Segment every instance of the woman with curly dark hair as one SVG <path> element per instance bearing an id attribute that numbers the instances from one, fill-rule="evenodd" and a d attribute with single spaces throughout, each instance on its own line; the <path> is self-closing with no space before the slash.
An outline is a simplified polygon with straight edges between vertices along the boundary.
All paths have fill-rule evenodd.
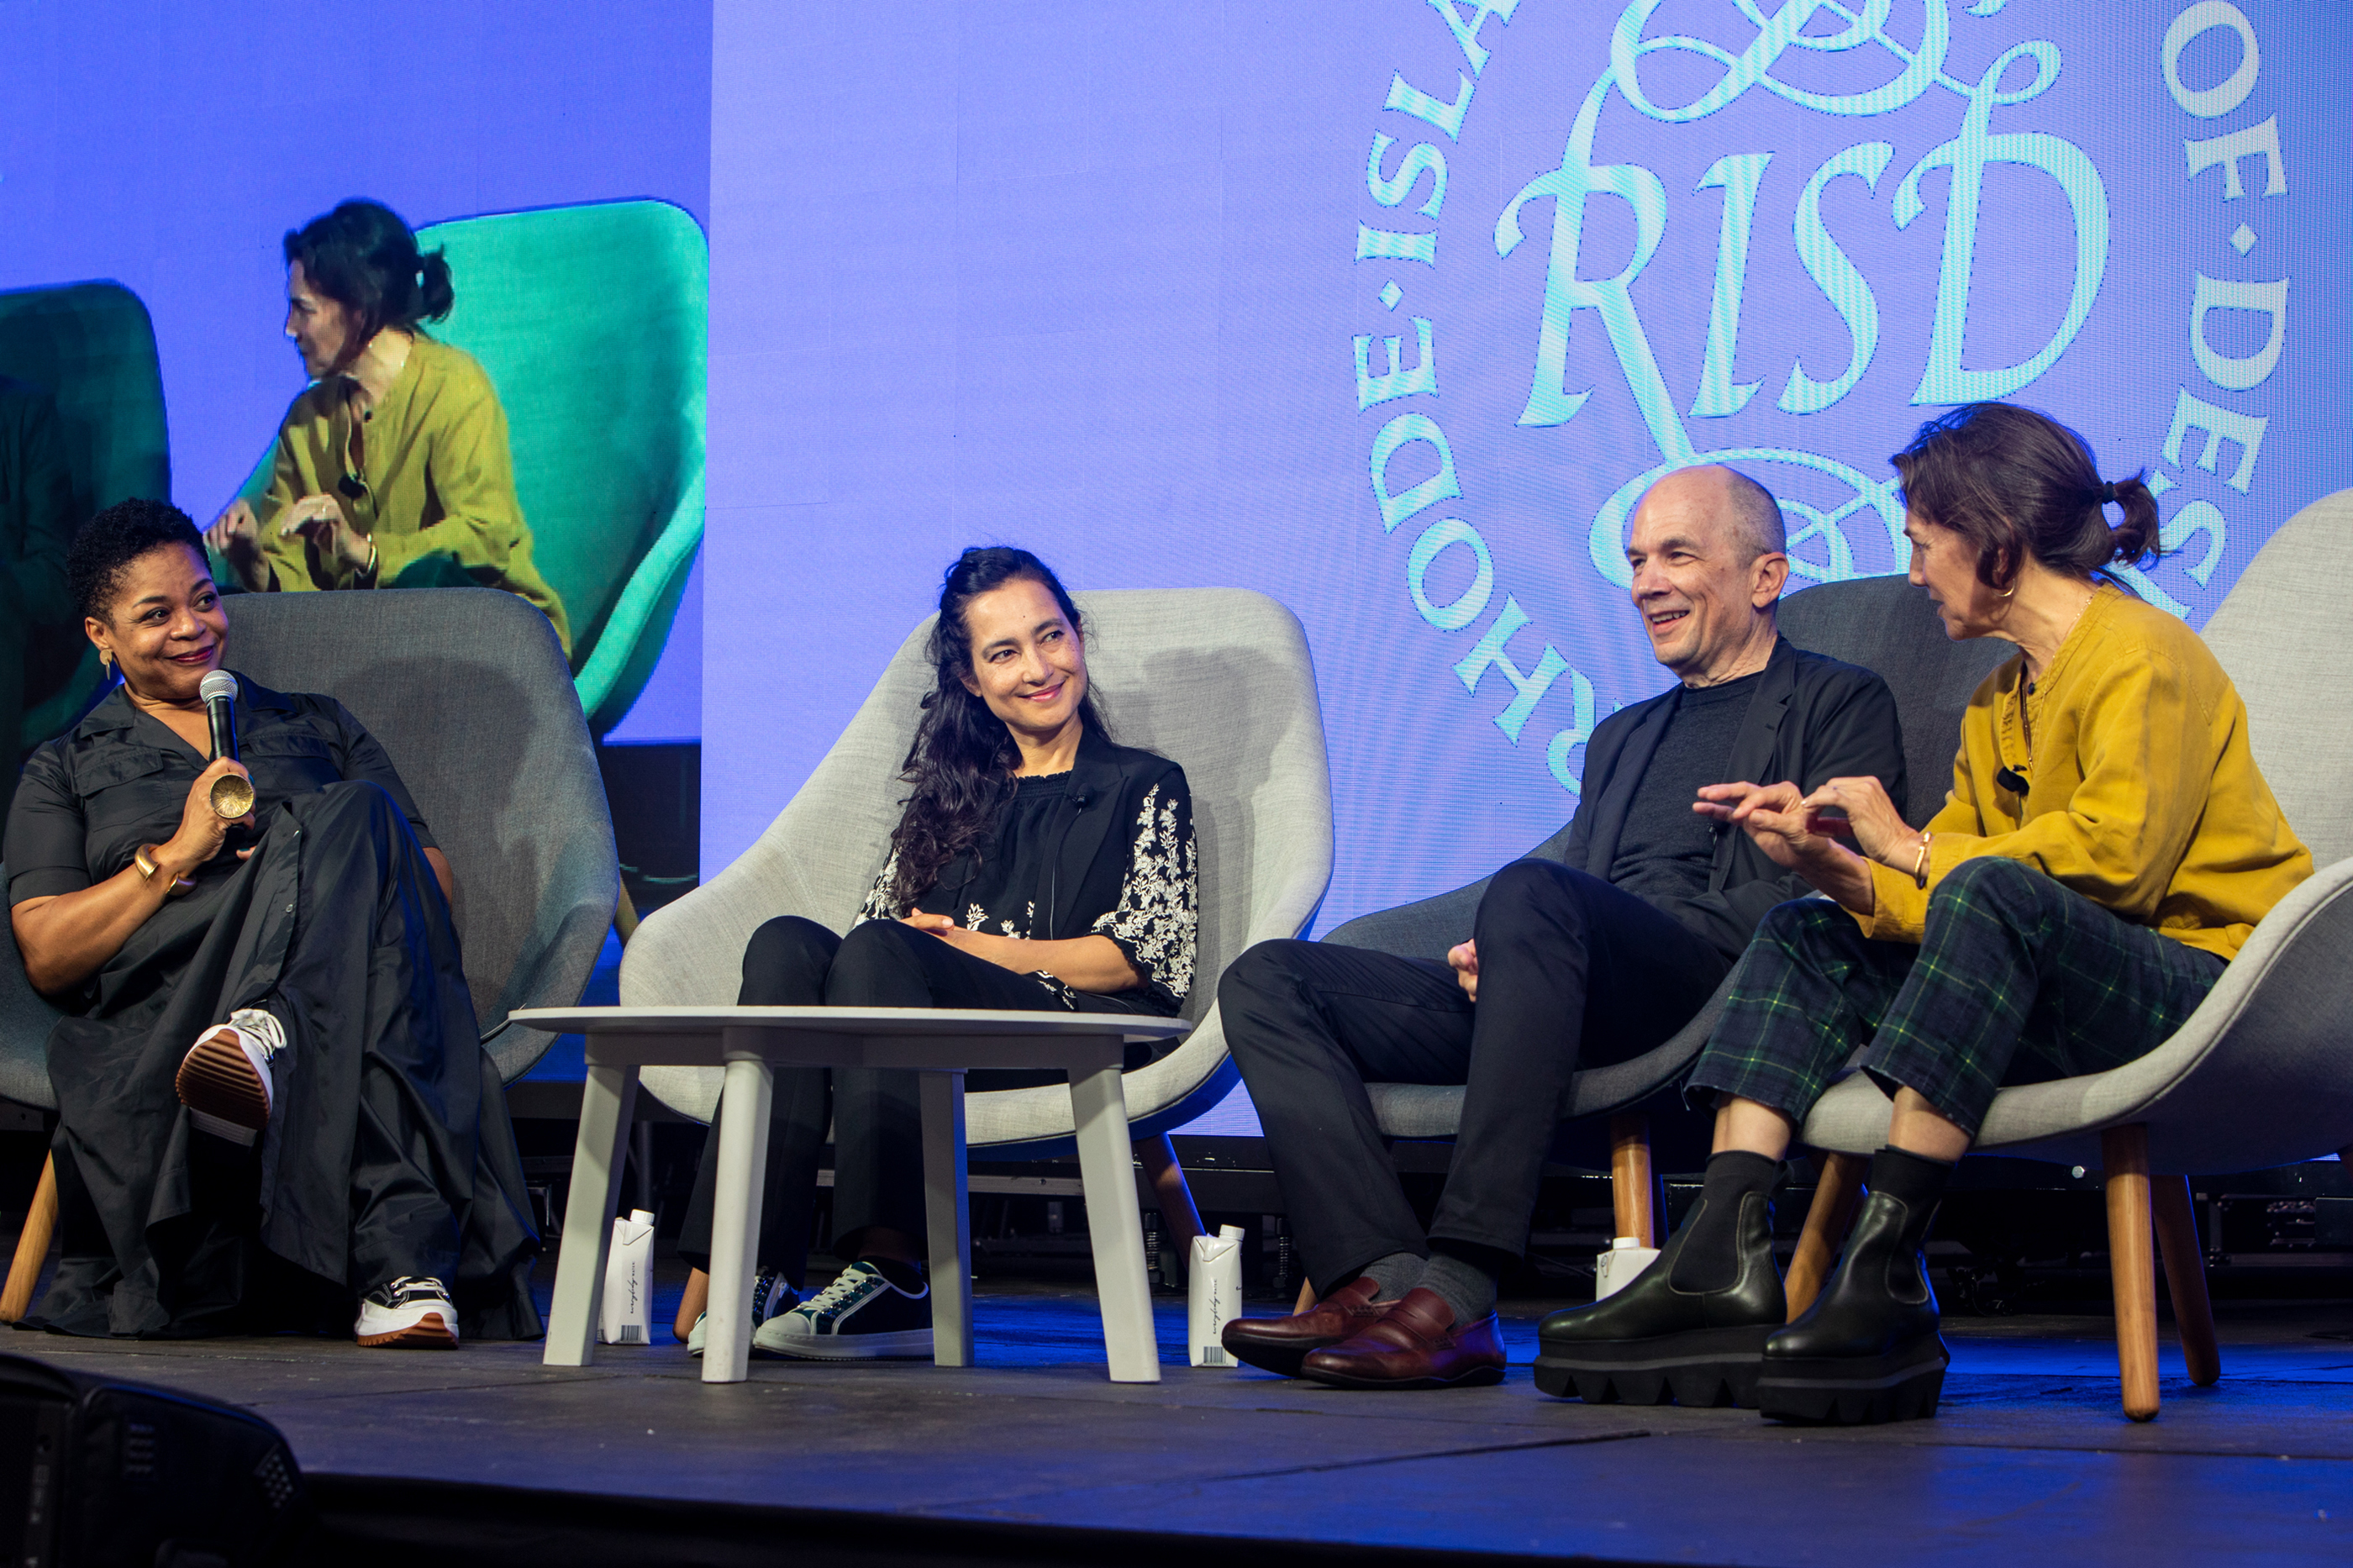
<path id="1" fill-rule="evenodd" d="M 194 523 L 167 502 L 134 499 L 102 510 L 75 535 L 67 563 L 87 635 L 122 681 L 70 731 L 34 752 L 9 810 L 5 847 L 12 931 L 30 984 L 62 1010 L 47 1051 L 61 1120 L 53 1143 L 63 1259 L 29 1321 L 66 1333 L 157 1337 L 330 1327 L 365 1346 L 448 1348 L 467 1337 L 532 1338 L 541 1331 L 529 1285 L 536 1243 L 498 1072 L 481 1048 L 448 900 L 451 874 L 389 756 L 333 697 L 273 691 L 223 667 L 231 628 Z M 211 760 L 206 686 L 231 687 L 240 761 Z M 212 791 L 232 777 L 249 784 L 244 815 L 226 820 Z"/>
<path id="2" fill-rule="evenodd" d="M 533 564 L 533 541 L 516 493 L 505 413 L 487 374 L 468 353 L 432 339 L 424 327 L 447 316 L 456 300 L 450 268 L 441 251 L 421 252 L 407 224 L 380 203 L 353 199 L 283 237 L 288 306 L 284 327 L 312 384 L 294 400 L 280 427 L 269 485 L 255 507 L 235 500 L 206 534 L 248 591 L 481 585 L 509 590 L 543 610 L 569 651 L 565 608 Z"/>
<path id="3" fill-rule="evenodd" d="M 2156 552 L 2158 509 L 2142 476 L 2105 482 L 2081 437 L 2043 414 L 2009 405 L 1976 403 L 1928 423 L 1894 460 L 1904 485 L 1913 583 L 1926 586 L 1951 639 L 1998 637 L 2020 650 L 1984 679 L 1966 709 L 1948 800 L 1923 831 L 1910 829 L 1875 779 L 1839 777 L 1807 795 L 1791 784 L 1711 785 L 1704 807 L 1826 895 L 1773 909 L 1739 962 L 1724 1010 L 1688 1087 L 1715 1100 L 1715 1138 L 1699 1204 L 1653 1265 L 1609 1299 L 1549 1317 L 1540 1328 L 1539 1385 L 1593 1397 L 1734 1399 L 1786 1418 L 1877 1421 L 1934 1415 L 1947 1360 L 1921 1248 L 1945 1184 L 2005 1082 L 2098 1073 L 2145 1055 L 2182 1026 L 2265 914 L 2314 869 L 2253 758 L 2246 707 L 2214 656 L 2186 625 L 2125 591 L 2108 569 Z M 1785 1154 L 1817 1099 L 1850 1067 L 1871 1075 L 1894 1104 L 1840 1266 L 1806 1312 L 1788 1324 L 1767 1207 Z"/>
<path id="4" fill-rule="evenodd" d="M 1112 743 L 1089 684 L 1082 616 L 1050 570 L 1026 550 L 970 548 L 947 570 L 927 651 L 935 672 L 901 777 L 912 787 L 887 856 L 846 938 L 810 920 L 780 916 L 757 930 L 744 955 L 742 1005 L 1051 1009 L 1175 1015 L 1192 985 L 1198 900 L 1194 835 L 1184 771 L 1167 758 Z M 778 1070 L 752 1311 L 755 1350 L 819 1361 L 932 1355 L 930 1301 L 922 1269 L 923 1220 L 916 1077 L 912 1072 L 808 1068 Z M 851 1262 L 829 1287 L 800 1301 L 818 1157 L 830 1121 L 835 1143 L 834 1250 Z M 706 1265 L 717 1163 L 712 1137 L 679 1247 L 693 1262 Z M 1053 1074 L 972 1072 L 974 1089 L 1060 1081 Z M 697 1316 L 689 1344 L 700 1353 L 703 1322 Z M 708 1287 L 698 1268 L 689 1304 Z"/>

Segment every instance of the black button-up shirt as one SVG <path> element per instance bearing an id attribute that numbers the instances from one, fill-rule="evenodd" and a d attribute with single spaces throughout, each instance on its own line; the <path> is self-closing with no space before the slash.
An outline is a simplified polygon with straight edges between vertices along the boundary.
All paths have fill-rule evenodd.
<path id="1" fill-rule="evenodd" d="M 5 845 L 9 903 L 79 891 L 120 873 L 141 845 L 170 839 L 182 821 L 189 788 L 210 760 L 159 720 L 137 710 L 119 688 L 69 733 L 37 749 L 25 766 L 8 816 Z M 271 810 L 287 798 L 345 780 L 367 779 L 385 788 L 426 847 L 435 842 L 385 750 L 347 709 L 331 696 L 274 691 L 239 675 L 240 695 L 235 714 L 239 752 L 256 787 L 256 821 L 267 825 Z M 197 878 L 227 875 L 236 869 L 235 839 Z"/>

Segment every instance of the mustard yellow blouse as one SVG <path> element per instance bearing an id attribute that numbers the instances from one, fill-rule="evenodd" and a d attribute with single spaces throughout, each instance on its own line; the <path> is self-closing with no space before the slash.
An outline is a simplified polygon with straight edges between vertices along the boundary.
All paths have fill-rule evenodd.
<path id="1" fill-rule="evenodd" d="M 280 429 L 271 482 L 257 508 L 263 551 L 280 590 L 358 588 L 363 583 L 301 537 L 278 538 L 275 519 L 293 500 L 314 492 L 336 495 L 355 530 L 374 540 L 377 552 L 376 584 L 393 586 L 404 571 L 428 554 L 447 554 L 475 582 L 517 594 L 546 613 L 568 655 L 571 646 L 565 607 L 533 563 L 533 536 L 517 500 L 504 412 L 487 374 L 465 352 L 418 334 L 396 381 L 363 425 L 350 404 L 343 377 L 316 383 L 293 402 Z"/>
<path id="2" fill-rule="evenodd" d="M 2038 681 L 2027 685 L 2022 655 L 1996 668 L 1976 690 L 1966 711 L 1951 794 L 1931 824 L 1926 889 L 1905 868 L 1872 866 L 1874 912 L 1857 918 L 1872 938 L 1919 942 L 1930 890 L 1964 860 L 1992 854 L 2021 860 L 2126 920 L 2228 960 L 2238 954 L 2254 924 L 2315 868 L 2309 853 L 2293 833 L 2250 752 L 2246 707 L 2211 652 L 2184 623 L 2109 585 L 2101 587 Z M 2004 765 L 2031 781 L 2024 797 L 1996 781 Z"/>

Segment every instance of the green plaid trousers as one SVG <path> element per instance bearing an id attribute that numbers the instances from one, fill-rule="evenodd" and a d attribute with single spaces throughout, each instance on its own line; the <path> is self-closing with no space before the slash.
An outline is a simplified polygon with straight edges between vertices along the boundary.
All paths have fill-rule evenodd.
<path id="1" fill-rule="evenodd" d="M 1769 912 L 1739 963 L 1724 1012 L 1691 1078 L 1689 1089 L 1745 1097 L 1801 1121 L 1825 1089 L 1851 1065 L 1869 1073 L 1890 1093 L 1907 1086 L 1974 1138 L 2000 1085 L 2103 1071 L 2144 1055 L 2180 1027 L 2221 975 L 2225 961 L 2128 921 L 2020 861 L 1990 857 L 1963 862 L 1932 891 L 1919 946 L 1866 939 L 1852 914 L 1824 900 L 1784 903 Z"/>

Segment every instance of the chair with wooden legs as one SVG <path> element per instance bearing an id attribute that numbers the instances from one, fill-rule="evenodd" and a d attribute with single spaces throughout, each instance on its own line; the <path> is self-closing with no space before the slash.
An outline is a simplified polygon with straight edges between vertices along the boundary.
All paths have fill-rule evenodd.
<path id="1" fill-rule="evenodd" d="M 231 601 L 231 666 L 273 689 L 332 694 L 354 712 L 390 754 L 451 863 L 456 877 L 455 919 L 483 1044 L 508 1083 L 522 1076 L 546 1049 L 553 1037 L 507 1022 L 515 1009 L 575 1003 L 590 974 L 614 908 L 619 876 L 601 781 L 579 705 L 568 698 L 573 678 L 544 617 L 516 597 L 483 589 L 419 589 L 396 593 L 247 595 Z M 0 1098 L 54 1110 L 46 1066 L 46 1043 L 58 1013 L 30 989 L 7 922 L 0 919 Z M 56 1186 L 46 1171 L 34 1213 L 24 1229 L 0 1306 L 0 1322 L 23 1317 L 50 1247 Z"/>
<path id="2" fill-rule="evenodd" d="M 2162 1257 L 2190 1381 L 2202 1387 L 2218 1380 L 2220 1364 L 2188 1177 L 2268 1168 L 2339 1152 L 2353 1137 L 2353 804 L 2343 785 L 2353 773 L 2353 668 L 2343 653 L 2353 613 L 2353 489 L 2309 505 L 2269 541 L 2212 616 L 2202 635 L 2245 699 L 2255 760 L 2319 870 L 2264 918 L 2212 992 L 2179 1031 L 2146 1056 L 2106 1072 L 2001 1089 L 1974 1149 L 2100 1169 L 2105 1178 L 2123 1407 L 2135 1421 L 2151 1419 L 2159 1408 L 2152 1227 Z M 1800 1139 L 1830 1156 L 1788 1283 L 1792 1318 L 1815 1298 L 1850 1220 L 1868 1154 L 1883 1144 L 1893 1104 L 1871 1079 L 1858 1073 L 1833 1086 L 1809 1115 Z"/>
<path id="3" fill-rule="evenodd" d="M 1888 682 L 1903 725 L 1908 781 L 1905 816 L 1915 826 L 1926 822 L 1944 803 L 1962 712 L 1975 686 L 2011 651 L 2008 644 L 1951 643 L 1923 592 L 1896 576 L 1820 584 L 1787 596 L 1779 608 L 1779 628 L 1796 646 L 1878 671 Z M 1652 1247 L 1663 1244 L 1665 1225 L 1657 1205 L 1647 1116 L 1639 1107 L 1675 1081 L 1696 1058 L 1714 1026 L 1729 986 L 1729 977 L 1699 1013 L 1670 1040 L 1630 1060 L 1577 1072 L 1561 1112 L 1563 1121 L 1608 1115 L 1617 1233 Z M 1405 956 L 1440 960 L 1451 947 L 1469 938 L 1487 880 L 1347 922 L 1324 940 Z M 1378 1126 L 1390 1139 L 1452 1139 L 1459 1127 L 1464 1090 L 1461 1086 L 1374 1083 L 1366 1086 Z M 1566 826 L 1526 858 L 1560 860 L 1569 836 Z"/>

